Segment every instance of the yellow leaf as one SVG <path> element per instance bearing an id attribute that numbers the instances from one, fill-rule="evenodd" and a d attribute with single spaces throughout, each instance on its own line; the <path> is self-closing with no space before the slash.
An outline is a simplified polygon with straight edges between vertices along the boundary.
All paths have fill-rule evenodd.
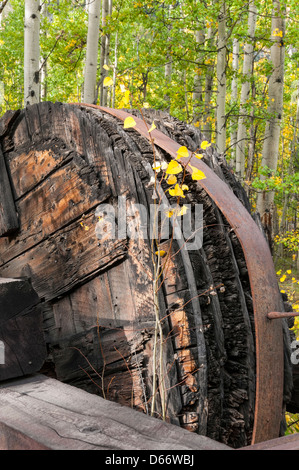
<path id="1" fill-rule="evenodd" d="M 160 257 L 164 257 L 166 254 L 167 253 L 163 250 L 158 250 L 160 251 L 156 251 L 155 253 L 157 256 L 160 255 Z"/>
<path id="2" fill-rule="evenodd" d="M 133 117 L 130 116 L 126 118 L 124 122 L 124 127 L 125 129 L 133 127 L 137 124 L 136 123 Z"/>
<path id="3" fill-rule="evenodd" d="M 285 290 L 282 290 L 279 292 L 284 293 L 285 293 Z"/>
<path id="4" fill-rule="evenodd" d="M 106 64 L 104 64 L 103 67 L 105 70 L 109 70 L 109 66 Z"/>
<path id="5" fill-rule="evenodd" d="M 170 175 L 167 180 L 167 182 L 169 185 L 173 185 L 176 184 L 177 180 L 176 176 L 174 175 Z"/>
<path id="6" fill-rule="evenodd" d="M 180 173 L 182 171 L 182 167 L 177 161 L 173 160 L 168 164 L 167 170 L 166 168 L 166 173 L 172 175 L 174 175 Z"/>
<path id="7" fill-rule="evenodd" d="M 182 190 L 187 190 L 190 188 L 185 184 L 184 184 L 181 186 Z"/>
<path id="8" fill-rule="evenodd" d="M 286 275 L 283 275 L 280 279 L 280 281 L 281 283 L 285 281 L 286 277 Z"/>
<path id="9" fill-rule="evenodd" d="M 171 189 L 169 189 L 169 194 L 172 196 L 186 197 L 184 195 L 183 189 L 182 191 L 181 187 L 177 184 L 176 183 L 175 188 Z"/>
<path id="10" fill-rule="evenodd" d="M 155 126 L 154 120 L 152 124 L 152 125 L 149 130 L 148 132 L 150 133 L 151 132 L 155 129 L 156 129 L 156 124 Z"/>
<path id="11" fill-rule="evenodd" d="M 287 270 L 287 274 L 291 274 L 293 272 L 291 270 Z"/>
<path id="12" fill-rule="evenodd" d="M 200 126 L 200 122 L 198 121 L 193 124 L 195 127 L 199 127 Z"/>
<path id="13" fill-rule="evenodd" d="M 192 175 L 192 179 L 195 180 L 201 180 L 206 178 L 205 174 L 200 170 L 195 167 L 194 167 L 190 165 L 190 166 L 192 169 L 193 170 Z"/>
<path id="14" fill-rule="evenodd" d="M 204 150 L 209 147 L 212 146 L 210 145 L 212 144 L 207 141 L 203 141 L 201 144 L 201 149 L 205 149 Z"/>
<path id="15" fill-rule="evenodd" d="M 103 84 L 103 86 L 108 87 L 113 85 L 113 80 L 109 77 L 105 77 Z"/>
<path id="16" fill-rule="evenodd" d="M 195 157 L 199 159 L 202 159 L 203 157 L 203 155 L 201 154 L 195 154 Z"/>
<path id="17" fill-rule="evenodd" d="M 177 159 L 184 157 L 187 158 L 189 157 L 189 153 L 187 148 L 185 146 L 181 146 L 177 151 Z"/>
<path id="18" fill-rule="evenodd" d="M 123 107 L 125 107 L 129 104 L 130 100 L 130 91 L 128 90 L 127 89 L 124 93 L 124 98 L 122 99 Z"/>
<path id="19" fill-rule="evenodd" d="M 169 218 L 171 218 L 173 216 L 174 212 L 174 210 L 167 210 L 166 212 L 166 216 Z"/>
<path id="20" fill-rule="evenodd" d="M 80 222 L 80 225 L 85 229 L 83 230 L 88 231 L 89 230 L 89 226 L 86 225 L 82 222 Z"/>
<path id="21" fill-rule="evenodd" d="M 276 272 L 277 275 L 281 275 L 281 270 L 280 270 Z"/>

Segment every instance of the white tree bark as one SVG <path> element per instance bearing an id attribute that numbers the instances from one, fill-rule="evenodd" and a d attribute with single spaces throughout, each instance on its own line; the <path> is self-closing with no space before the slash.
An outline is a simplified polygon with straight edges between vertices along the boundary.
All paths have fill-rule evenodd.
<path id="1" fill-rule="evenodd" d="M 238 38 L 234 38 L 233 41 L 232 65 L 233 76 L 231 86 L 231 104 L 232 108 L 236 109 L 236 105 L 238 97 L 238 88 L 237 84 L 238 82 L 237 78 L 239 63 L 239 50 L 240 46 Z M 236 151 L 237 133 L 236 118 L 233 118 L 231 123 L 233 127 L 230 138 L 231 152 L 231 163 L 233 167 L 235 167 L 236 159 Z M 232 112 L 235 114 L 235 111 Z"/>
<path id="2" fill-rule="evenodd" d="M 40 46 L 39 47 L 40 24 L 40 0 L 25 0 L 25 11 L 24 34 L 24 102 L 25 106 L 39 102 L 39 89 L 40 85 L 39 70 Z"/>
<path id="3" fill-rule="evenodd" d="M 109 66 L 110 41 L 110 34 L 103 34 L 101 41 L 101 54 L 100 65 L 101 73 L 100 102 L 101 106 L 107 106 L 108 92 L 107 87 L 104 87 L 103 84 L 104 80 L 107 75 L 107 71 L 103 66 Z M 102 0 L 102 25 L 104 29 L 107 22 L 107 17 L 112 14 L 112 0 Z"/>
<path id="4" fill-rule="evenodd" d="M 218 32 L 217 55 L 217 100 L 216 105 L 217 109 L 216 116 L 216 146 L 219 153 L 224 155 L 226 148 L 226 117 L 225 113 L 226 93 L 226 65 L 227 67 L 226 54 L 227 39 L 226 28 L 226 3 L 223 2 L 220 9 L 218 20 Z"/>
<path id="5" fill-rule="evenodd" d="M 0 25 L 2 22 L 13 9 L 10 3 L 9 4 L 9 0 L 2 0 L 4 1 L 0 2 Z"/>
<path id="6" fill-rule="evenodd" d="M 98 57 L 99 34 L 100 28 L 101 6 L 101 0 L 94 0 L 89 2 L 88 17 L 88 29 L 87 40 L 86 55 L 84 77 L 84 81 L 83 102 L 91 104 L 95 104 L 96 96 L 97 67 Z"/>
<path id="7" fill-rule="evenodd" d="M 47 97 L 47 83 L 48 71 L 47 56 L 45 55 L 40 57 L 40 101 L 46 101 Z M 49 13 L 48 6 L 48 2 L 45 0 L 44 1 L 41 6 L 41 25 L 42 23 L 42 18 L 45 17 L 51 22 L 53 18 L 53 16 Z M 44 29 L 41 27 L 40 31 L 40 35 L 45 35 L 43 36 L 47 37 L 47 29 L 48 28 Z"/>
<path id="8" fill-rule="evenodd" d="M 212 125 L 211 123 L 213 119 L 212 116 L 212 107 L 211 103 L 213 91 L 214 73 L 215 65 L 213 60 L 208 59 L 209 63 L 206 68 L 206 72 L 204 90 L 204 109 L 203 120 L 202 131 L 208 141 L 212 141 Z M 208 50 L 209 48 L 211 51 L 214 46 L 214 40 L 215 32 L 210 25 L 207 29 L 207 38 L 206 36 Z"/>
<path id="9" fill-rule="evenodd" d="M 167 61 L 165 65 L 164 72 L 167 90 L 166 94 L 165 94 L 164 98 L 167 104 L 166 108 L 169 112 L 170 108 L 171 100 L 170 96 L 168 92 L 168 89 L 171 83 L 172 77 L 172 58 L 170 54 L 168 52 L 167 54 Z"/>
<path id="10" fill-rule="evenodd" d="M 266 166 L 273 172 L 277 171 L 277 166 L 279 153 L 280 131 L 283 109 L 283 95 L 284 73 L 284 65 L 285 49 L 284 44 L 285 22 L 283 17 L 279 0 L 273 0 L 272 25 L 272 33 L 271 40 L 272 42 L 271 51 L 272 73 L 269 81 L 268 98 L 268 106 L 267 111 L 269 116 L 266 124 L 262 154 L 262 167 Z M 262 221 L 266 212 L 272 214 L 274 209 L 274 191 L 259 193 L 257 200 L 257 209 L 260 214 Z M 263 175 L 262 179 L 266 179 Z"/>
<path id="11" fill-rule="evenodd" d="M 236 150 L 236 175 L 241 181 L 244 177 L 245 171 L 245 162 L 246 148 L 248 147 L 248 143 L 246 121 L 247 121 L 246 114 L 248 114 L 245 106 L 248 101 L 251 87 L 250 82 L 250 78 L 252 77 L 253 69 L 254 47 L 254 40 L 256 25 L 257 8 L 254 0 L 250 0 L 249 3 L 248 26 L 248 39 L 244 47 L 243 72 L 243 80 L 241 89 L 240 104 L 238 123 L 237 141 Z"/>
<path id="12" fill-rule="evenodd" d="M 118 32 L 116 32 L 115 37 L 114 59 L 113 74 L 113 81 L 112 100 L 112 108 L 115 108 L 116 88 L 117 70 L 118 64 Z"/>
<path id="13" fill-rule="evenodd" d="M 195 75 L 194 80 L 193 103 L 193 123 L 199 122 L 201 117 L 202 97 L 202 81 L 201 64 L 202 54 L 199 53 L 197 62 Z M 205 41 L 205 35 L 203 30 L 197 30 L 195 33 L 195 38 L 197 46 L 202 46 Z"/>

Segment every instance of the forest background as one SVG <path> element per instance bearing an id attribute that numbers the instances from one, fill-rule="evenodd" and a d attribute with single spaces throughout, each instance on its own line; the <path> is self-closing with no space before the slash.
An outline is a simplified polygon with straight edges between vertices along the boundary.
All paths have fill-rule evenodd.
<path id="1" fill-rule="evenodd" d="M 119 108 L 147 107 L 165 110 L 175 117 L 196 126 L 226 159 L 247 193 L 253 210 L 259 212 L 271 246 L 281 291 L 287 294 L 294 310 L 299 311 L 299 223 L 298 216 L 299 192 L 299 9 L 297 0 L 230 0 L 226 1 L 194 0 L 5 0 L 0 3 L 0 117 L 9 109 L 18 109 L 38 101 L 84 102 Z M 299 431 L 298 416 L 289 416 L 290 430 Z M 295 322 L 295 334 L 299 332 L 299 322 Z"/>

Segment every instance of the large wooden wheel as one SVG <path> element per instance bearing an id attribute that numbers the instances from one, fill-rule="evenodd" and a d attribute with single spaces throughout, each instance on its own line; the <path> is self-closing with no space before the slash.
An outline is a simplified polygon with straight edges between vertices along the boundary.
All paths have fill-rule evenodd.
<path id="1" fill-rule="evenodd" d="M 102 111 L 85 106 L 43 103 L 9 115 L 2 119 L 2 148 L 13 192 L 13 197 L 20 228 L 0 238 L 0 277 L 29 277 L 35 290 L 43 302 L 43 326 L 48 352 L 43 372 L 60 380 L 145 412 L 149 412 L 153 385 L 152 361 L 155 324 L 152 278 L 151 240 L 97 238 L 98 207 L 102 204 L 112 204 L 116 210 L 116 227 L 121 217 L 118 204 L 119 196 L 126 196 L 127 205 L 138 203 L 149 209 L 153 194 L 148 167 L 153 163 L 152 145 L 133 129 L 124 130 L 122 122 Z M 186 181 L 189 187 L 184 203 L 203 205 L 203 245 L 196 250 L 182 252 L 177 241 L 163 240 L 163 250 L 172 250 L 173 255 L 159 295 L 159 302 L 164 334 L 164 362 L 167 391 L 167 420 L 194 432 L 202 434 L 233 447 L 241 447 L 251 443 L 254 421 L 256 381 L 256 353 L 252 295 L 244 253 L 236 235 L 207 192 L 187 174 Z M 143 114 L 150 125 L 154 117 L 156 126 L 179 143 L 194 151 L 199 148 L 203 138 L 199 131 L 163 113 L 146 110 Z M 249 205 L 246 195 L 223 159 L 210 147 L 204 153 L 204 161 L 232 190 L 249 212 Z M 167 153 L 156 146 L 156 154 L 160 159 L 169 160 Z M 135 225 L 139 223 L 138 214 L 132 215 Z M 288 378 L 285 383 L 285 395 L 289 394 Z M 174 200 L 166 193 L 169 203 Z M 290 371 L 286 363 L 286 377 Z"/>

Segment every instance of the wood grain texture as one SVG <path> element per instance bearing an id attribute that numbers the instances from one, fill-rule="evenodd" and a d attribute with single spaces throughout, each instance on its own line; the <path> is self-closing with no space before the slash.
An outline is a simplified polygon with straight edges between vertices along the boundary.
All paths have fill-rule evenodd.
<path id="1" fill-rule="evenodd" d="M 1 433 L 0 444 L 0 450 L 23 449 L 26 444 L 24 436 L 28 438 L 27 446 L 32 449 L 34 441 L 37 450 L 44 448 L 54 450 L 172 450 L 178 451 L 186 450 L 231 450 L 227 446 L 213 441 L 205 436 L 199 436 L 169 424 L 162 422 L 131 409 L 109 401 L 41 375 L 0 386 L 0 429 Z M 8 432 L 16 434 L 7 439 Z"/>

